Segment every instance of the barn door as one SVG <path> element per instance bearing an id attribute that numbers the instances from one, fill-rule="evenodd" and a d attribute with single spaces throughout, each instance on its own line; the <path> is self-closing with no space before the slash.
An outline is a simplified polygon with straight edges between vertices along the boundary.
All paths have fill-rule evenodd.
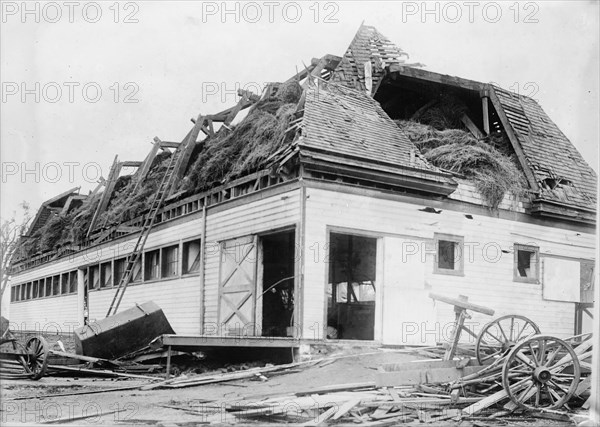
<path id="1" fill-rule="evenodd" d="M 435 314 L 432 301 L 428 296 L 429 292 L 425 287 L 425 263 L 423 257 L 423 240 L 384 237 L 384 244 L 383 311 L 383 343 L 391 345 L 431 345 L 435 344 L 439 335 L 436 331 Z"/>
<path id="2" fill-rule="evenodd" d="M 245 237 L 228 240 L 221 243 L 220 260 L 219 291 L 219 323 L 224 333 L 231 335 L 255 335 L 255 307 L 257 248 L 257 236 L 247 236 Z"/>

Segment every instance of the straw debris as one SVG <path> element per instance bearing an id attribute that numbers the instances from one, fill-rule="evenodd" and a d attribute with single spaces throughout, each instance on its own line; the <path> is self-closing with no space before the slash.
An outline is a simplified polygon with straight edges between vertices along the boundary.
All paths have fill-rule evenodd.
<path id="1" fill-rule="evenodd" d="M 398 120 L 397 124 L 417 147 L 429 162 L 439 168 L 463 175 L 475 184 L 484 201 L 493 209 L 497 208 L 506 193 L 522 195 L 526 187 L 526 182 L 522 172 L 519 168 L 514 154 L 510 153 L 505 135 L 498 133 L 479 141 L 468 132 L 460 129 L 449 129 L 439 130 L 429 125 L 416 122 Z"/>

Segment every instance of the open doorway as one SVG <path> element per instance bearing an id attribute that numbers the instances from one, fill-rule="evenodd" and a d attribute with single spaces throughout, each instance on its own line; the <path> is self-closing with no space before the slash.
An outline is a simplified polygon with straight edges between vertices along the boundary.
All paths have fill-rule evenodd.
<path id="1" fill-rule="evenodd" d="M 289 230 L 260 237 L 262 262 L 259 266 L 259 273 L 263 278 L 258 282 L 262 289 L 258 299 L 258 308 L 262 316 L 262 336 L 284 337 L 293 335 L 294 297 L 295 269 L 295 230 Z"/>
<path id="2" fill-rule="evenodd" d="M 327 338 L 337 339 L 374 340 L 374 334 L 376 289 L 376 263 L 377 239 L 367 237 L 337 233 L 330 233 L 329 276 L 327 294 L 328 299 L 327 318 Z"/>

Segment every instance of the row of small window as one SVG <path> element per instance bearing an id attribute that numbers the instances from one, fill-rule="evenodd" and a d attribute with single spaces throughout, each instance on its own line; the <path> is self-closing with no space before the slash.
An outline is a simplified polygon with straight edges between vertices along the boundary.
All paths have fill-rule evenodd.
<path id="1" fill-rule="evenodd" d="M 433 273 L 460 275 L 464 274 L 464 238 L 462 237 L 443 234 L 436 234 L 435 236 L 437 257 Z M 534 246 L 514 244 L 514 257 L 513 280 L 518 282 L 539 283 L 539 248 Z"/>
<path id="2" fill-rule="evenodd" d="M 16 285 L 11 287 L 11 302 L 31 300 L 36 299 L 54 296 L 72 294 L 77 293 L 77 270 L 68 272 Z"/>
<path id="3" fill-rule="evenodd" d="M 179 244 L 169 246 L 144 252 L 141 260 L 134 265 L 130 282 L 139 282 L 173 278 L 182 275 L 195 273 L 199 271 L 200 267 L 201 243 L 199 239 L 181 243 L 181 249 Z M 29 282 L 16 285 L 11 287 L 11 302 L 23 301 L 55 296 L 77 293 L 77 270 L 72 271 Z M 127 258 L 122 258 L 89 266 L 83 269 L 84 273 L 84 285 L 91 289 L 100 289 L 118 286 L 120 280 L 124 274 L 127 267 Z M 180 248 L 182 255 L 180 259 Z"/>
<path id="4" fill-rule="evenodd" d="M 130 282 L 136 282 L 149 281 L 172 278 L 187 274 L 191 274 L 199 271 L 200 265 L 201 244 L 199 239 L 185 242 L 181 245 L 177 244 L 144 252 L 142 258 L 134 264 Z M 125 273 L 127 266 L 127 258 L 121 258 L 87 267 L 84 276 L 84 282 L 90 290 L 95 289 L 102 289 L 117 286 Z"/>

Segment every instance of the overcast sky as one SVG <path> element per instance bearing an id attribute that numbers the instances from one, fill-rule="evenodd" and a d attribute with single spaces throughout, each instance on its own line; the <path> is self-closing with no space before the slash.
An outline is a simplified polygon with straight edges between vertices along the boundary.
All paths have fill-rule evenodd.
<path id="1" fill-rule="evenodd" d="M 21 2 L 2 2 L 1 47 L 2 101 L 1 105 L 2 217 L 9 216 L 21 200 L 28 200 L 36 209 L 42 201 L 79 184 L 84 192 L 94 188 L 100 166 L 105 177 L 116 153 L 123 160 L 141 160 L 147 154 L 153 137 L 180 142 L 192 125 L 189 119 L 201 113 L 214 113 L 237 102 L 233 94 L 238 85 L 252 89 L 265 82 L 285 80 L 313 58 L 329 53 L 342 56 L 361 22 L 372 25 L 429 70 L 490 83 L 533 96 L 597 171 L 598 155 L 599 10 L 597 2 L 556 1 L 519 3 L 509 2 L 474 2 L 428 3 L 425 11 L 421 2 L 279 2 L 229 3 L 225 14 L 221 2 L 129 2 L 116 5 L 112 2 L 74 2 L 73 7 L 61 3 L 28 3 L 29 13 L 24 13 Z"/>

